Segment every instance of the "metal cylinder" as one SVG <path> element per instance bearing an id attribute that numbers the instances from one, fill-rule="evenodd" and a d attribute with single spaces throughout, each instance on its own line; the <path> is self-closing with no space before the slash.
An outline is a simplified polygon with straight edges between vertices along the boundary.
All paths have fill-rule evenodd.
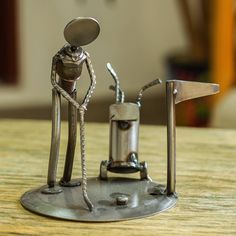
<path id="1" fill-rule="evenodd" d="M 175 98 L 174 83 L 168 82 L 166 83 L 166 87 L 167 115 L 167 193 L 168 195 L 173 194 L 175 193 L 176 177 L 176 135 L 175 128 L 176 124 L 175 117 Z"/>
<path id="2" fill-rule="evenodd" d="M 110 105 L 110 134 L 109 157 L 109 161 L 107 169 L 112 172 L 119 173 L 132 173 L 140 171 L 140 165 L 138 161 L 138 150 L 139 128 L 139 108 L 137 104 L 133 103 L 118 103 Z"/>

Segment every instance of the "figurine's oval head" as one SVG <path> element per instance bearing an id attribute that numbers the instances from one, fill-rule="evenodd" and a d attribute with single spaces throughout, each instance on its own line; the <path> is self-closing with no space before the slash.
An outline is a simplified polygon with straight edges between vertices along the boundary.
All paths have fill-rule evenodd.
<path id="1" fill-rule="evenodd" d="M 64 36 L 66 41 L 72 46 L 78 47 L 89 44 L 90 43 L 95 40 L 98 36 L 100 31 L 100 27 L 98 22 L 96 19 L 89 17 L 79 17 L 75 19 L 74 19 L 67 24 L 64 30 Z"/>
<path id="2" fill-rule="evenodd" d="M 57 61 L 56 66 L 56 70 L 57 74 L 61 77 L 62 80 L 73 81 L 78 80 L 81 74 L 82 70 L 82 66 L 86 57 L 85 53 L 81 47 L 77 47 L 66 44 L 60 54 L 60 58 Z"/>

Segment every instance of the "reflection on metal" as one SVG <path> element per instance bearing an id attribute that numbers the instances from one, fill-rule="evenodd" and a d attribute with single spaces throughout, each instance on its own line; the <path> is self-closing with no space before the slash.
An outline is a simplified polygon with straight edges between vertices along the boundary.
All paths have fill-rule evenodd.
<path id="1" fill-rule="evenodd" d="M 107 63 L 107 68 L 115 82 L 110 88 L 115 91 L 115 103 L 111 105 L 109 111 L 110 132 L 109 159 L 101 162 L 99 178 L 87 178 L 86 166 L 85 131 L 84 114 L 95 87 L 96 79 L 89 54 L 80 47 L 94 41 L 99 34 L 100 28 L 97 21 L 89 17 L 72 20 L 66 27 L 64 33 L 67 44 L 53 57 L 51 74 L 52 92 L 52 128 L 51 145 L 48 171 L 47 184 L 39 188 L 26 192 L 21 198 L 21 203 L 26 209 L 39 214 L 67 220 L 94 222 L 105 222 L 126 220 L 148 216 L 164 211 L 174 206 L 178 200 L 175 190 L 176 175 L 175 120 L 175 104 L 185 100 L 216 93 L 219 89 L 217 85 L 172 80 L 166 82 L 167 104 L 167 127 L 168 149 L 167 187 L 152 181 L 148 174 L 148 170 L 146 161 L 139 162 L 138 144 L 139 140 L 139 126 L 141 102 L 144 91 L 153 86 L 161 83 L 161 80 L 157 79 L 147 84 L 140 89 L 135 102 L 125 102 L 125 95 L 121 89 L 118 77 L 111 65 Z M 68 141 L 63 176 L 57 182 L 57 169 L 60 145 L 61 107 L 61 96 L 68 100 Z M 79 113 L 80 133 L 80 142 L 82 179 L 71 179 L 72 173 L 76 142 L 77 124 L 77 113 Z M 76 81 L 80 79 L 83 63 L 85 63 L 90 77 L 90 85 L 81 105 L 77 101 Z M 140 178 L 134 179 L 129 178 L 128 174 L 140 172 Z M 109 177 L 107 172 L 112 172 L 123 176 L 121 177 Z"/>
<path id="2" fill-rule="evenodd" d="M 95 178 L 88 178 L 88 192 L 90 199 L 93 203 L 94 207 L 92 212 L 87 210 L 82 197 L 81 188 L 79 186 L 71 188 L 67 187 L 62 187 L 62 193 L 54 195 L 42 194 L 42 191 L 46 186 L 25 193 L 21 198 L 21 202 L 25 208 L 33 212 L 52 217 L 76 221 L 95 222 L 107 222 L 127 220 L 149 216 L 161 212 L 170 208 L 176 204 L 177 198 L 174 196 L 168 196 L 164 193 L 165 187 L 159 184 L 148 180 L 141 181 L 135 179 L 121 178 L 110 178 L 106 181 Z M 81 180 L 76 181 L 80 182 Z"/>
<path id="3" fill-rule="evenodd" d="M 217 84 L 207 83 L 193 82 L 177 80 L 170 80 L 166 82 L 166 95 L 167 117 L 167 195 L 175 194 L 176 176 L 176 129 L 175 104 L 179 103 L 183 101 L 191 99 L 215 94 L 219 92 L 219 85 Z"/>

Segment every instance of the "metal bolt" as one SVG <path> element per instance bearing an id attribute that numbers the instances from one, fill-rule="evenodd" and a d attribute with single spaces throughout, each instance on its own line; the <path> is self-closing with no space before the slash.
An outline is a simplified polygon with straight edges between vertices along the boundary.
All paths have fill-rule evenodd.
<path id="1" fill-rule="evenodd" d="M 55 186 L 53 187 L 47 187 L 41 190 L 41 193 L 46 194 L 58 194 L 62 192 L 63 190 L 59 187 Z"/>
<path id="2" fill-rule="evenodd" d="M 116 199 L 116 204 L 119 205 L 127 205 L 128 201 L 128 197 L 126 196 L 118 196 Z"/>
<path id="3" fill-rule="evenodd" d="M 126 121 L 118 121 L 118 127 L 122 130 L 128 130 L 130 127 L 130 122 Z"/>

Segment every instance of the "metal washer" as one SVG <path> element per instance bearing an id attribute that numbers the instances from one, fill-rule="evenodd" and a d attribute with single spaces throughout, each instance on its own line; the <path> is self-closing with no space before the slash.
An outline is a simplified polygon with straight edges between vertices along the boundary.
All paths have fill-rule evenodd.
<path id="1" fill-rule="evenodd" d="M 175 195 L 167 196 L 164 192 L 164 186 L 148 180 L 142 180 L 122 178 L 110 178 L 107 180 L 101 180 L 98 178 L 88 178 L 88 195 L 94 205 L 94 209 L 91 213 L 84 202 L 82 195 L 82 190 L 81 186 L 71 187 L 61 187 L 63 191 L 57 194 L 48 194 L 42 193 L 42 190 L 48 186 L 43 186 L 37 189 L 26 192 L 21 199 L 21 204 L 27 209 L 38 214 L 63 219 L 87 222 L 104 222 L 119 221 L 145 217 L 164 211 L 174 206 L 177 202 L 177 198 Z M 117 198 L 122 197 L 128 198 L 127 204 L 123 205 L 117 204 Z"/>
<path id="2" fill-rule="evenodd" d="M 78 47 L 81 46 L 86 45 L 90 43 L 96 39 L 100 32 L 100 28 L 99 24 L 97 20 L 91 17 L 78 17 L 67 24 L 64 30 L 64 36 L 66 40 L 70 45 Z"/>

